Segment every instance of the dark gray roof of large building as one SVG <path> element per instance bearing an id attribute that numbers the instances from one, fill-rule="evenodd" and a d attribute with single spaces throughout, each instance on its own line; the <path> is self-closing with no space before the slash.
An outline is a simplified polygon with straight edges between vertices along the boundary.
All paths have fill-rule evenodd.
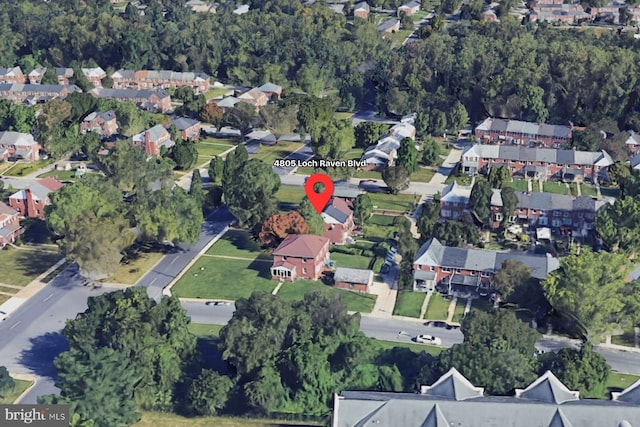
<path id="1" fill-rule="evenodd" d="M 487 250 L 462 248 L 443 246 L 437 239 L 433 238 L 420 247 L 413 264 L 432 266 L 436 266 L 486 272 L 494 272 L 500 270 L 505 259 L 513 259 L 521 262 L 532 270 L 532 278 L 545 279 L 550 272 L 560 267 L 557 258 L 543 255 L 532 255 L 513 252 L 499 252 Z"/>
<path id="2" fill-rule="evenodd" d="M 483 128 L 491 130 L 493 132 L 509 132 L 544 137 L 569 138 L 571 134 L 571 127 L 562 125 L 554 125 L 543 123 L 526 122 L 517 120 L 494 118 L 487 118 L 482 124 Z"/>
<path id="3" fill-rule="evenodd" d="M 434 388 L 438 382 L 431 387 L 425 387 L 427 391 L 423 394 L 358 391 L 344 391 L 334 399 L 333 427 L 429 427 L 433 426 L 498 427 L 514 426 L 523 427 L 592 427 L 640 425 L 640 406 L 621 401 L 592 399 L 578 400 L 578 393 L 569 390 L 550 373 L 543 376 L 524 390 L 538 390 L 538 394 L 532 395 L 519 390 L 515 396 L 477 396 L 477 392 L 469 391 L 470 397 L 465 399 L 457 399 L 458 393 L 451 393 L 452 387 L 446 386 L 447 393 L 436 395 L 429 394 L 429 388 Z M 552 389 L 541 390 L 552 382 Z M 461 389 L 468 390 L 468 386 Z"/>
<path id="4" fill-rule="evenodd" d="M 61 93 L 64 89 L 71 91 L 77 92 L 81 92 L 80 88 L 75 85 L 51 85 L 29 84 L 18 84 L 4 83 L 0 85 L 0 91 L 19 92 L 53 93 Z"/>
<path id="5" fill-rule="evenodd" d="M 562 150 L 547 148 L 526 147 L 513 145 L 496 145 L 477 144 L 465 148 L 463 156 L 505 160 L 553 163 L 561 165 L 591 165 L 608 166 L 613 164 L 613 160 L 605 150 L 594 152 L 571 150 Z"/>
<path id="6" fill-rule="evenodd" d="M 168 97 L 169 93 L 164 90 L 158 90 L 154 91 L 150 90 L 117 89 L 100 88 L 96 88 L 90 91 L 98 97 L 103 98 L 128 99 L 147 99 L 154 95 L 158 96 L 160 98 Z"/>
<path id="7" fill-rule="evenodd" d="M 421 393 L 424 395 L 440 397 L 455 400 L 463 400 L 483 397 L 484 389 L 480 387 L 476 387 L 453 367 L 448 372 L 440 377 L 433 385 L 422 387 Z"/>

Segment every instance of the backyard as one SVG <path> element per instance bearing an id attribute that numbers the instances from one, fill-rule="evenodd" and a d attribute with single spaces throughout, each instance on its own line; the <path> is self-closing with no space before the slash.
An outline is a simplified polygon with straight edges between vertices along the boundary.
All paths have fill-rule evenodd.
<path id="1" fill-rule="evenodd" d="M 435 291 L 431 296 L 429 302 L 424 318 L 424 319 L 429 320 L 447 320 L 449 307 L 451 300 L 449 299 L 445 299 L 442 295 Z"/>
<path id="2" fill-rule="evenodd" d="M 426 294 L 421 292 L 405 291 L 400 291 L 397 296 L 395 306 L 393 311 L 393 315 L 419 318 L 420 312 L 426 296 Z"/>
<path id="3" fill-rule="evenodd" d="M 368 269 L 371 261 L 372 257 L 369 257 L 360 255 L 348 254 L 334 251 L 330 253 L 330 258 L 334 263 L 334 267 L 342 267 L 362 269 Z"/>
<path id="4" fill-rule="evenodd" d="M 395 232 L 394 222 L 396 217 L 389 216 L 383 215 L 372 215 L 363 228 L 364 235 L 368 238 L 372 239 L 384 239 L 392 237 L 394 230 Z"/>
<path id="5" fill-rule="evenodd" d="M 286 185 L 280 185 L 279 189 L 273 197 L 279 201 L 279 206 L 280 210 L 287 211 L 293 210 L 297 208 L 302 201 L 306 194 L 304 188 L 300 186 Z"/>
<path id="6" fill-rule="evenodd" d="M 514 189 L 515 191 L 526 192 L 528 191 L 528 184 L 526 180 L 520 179 L 514 179 L 506 185 Z M 537 190 L 538 188 L 537 182 L 535 182 L 535 185 L 532 185 L 532 189 L 533 189 Z"/>
<path id="7" fill-rule="evenodd" d="M 565 183 L 550 181 L 544 181 L 543 184 L 543 190 L 544 192 L 560 194 L 565 194 L 563 195 L 569 194 L 569 192 Z"/>

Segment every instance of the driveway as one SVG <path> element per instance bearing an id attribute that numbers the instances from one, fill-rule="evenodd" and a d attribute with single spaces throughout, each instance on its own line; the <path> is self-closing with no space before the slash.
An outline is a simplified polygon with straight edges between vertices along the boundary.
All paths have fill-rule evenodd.
<path id="1" fill-rule="evenodd" d="M 458 149 L 452 149 L 444 160 L 442 164 L 438 169 L 436 173 L 430 181 L 430 185 L 439 185 L 444 186 L 446 180 L 455 168 L 457 163 L 461 160 L 462 150 Z"/>

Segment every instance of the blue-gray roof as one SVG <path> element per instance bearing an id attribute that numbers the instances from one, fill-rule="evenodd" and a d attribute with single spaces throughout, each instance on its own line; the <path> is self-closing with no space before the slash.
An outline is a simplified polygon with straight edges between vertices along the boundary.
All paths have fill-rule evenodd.
<path id="1" fill-rule="evenodd" d="M 334 281 L 337 282 L 355 283 L 368 284 L 370 285 L 373 281 L 373 273 L 371 270 L 339 267 L 337 267 L 335 271 L 334 277 Z"/>

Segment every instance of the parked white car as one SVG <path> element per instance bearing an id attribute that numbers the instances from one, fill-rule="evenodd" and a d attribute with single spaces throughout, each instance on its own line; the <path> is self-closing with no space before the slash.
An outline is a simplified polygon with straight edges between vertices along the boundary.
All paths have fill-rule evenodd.
<path id="1" fill-rule="evenodd" d="M 429 335 L 418 335 L 415 339 L 417 343 L 429 344 L 434 345 L 442 345 L 441 339 L 440 338 Z"/>

